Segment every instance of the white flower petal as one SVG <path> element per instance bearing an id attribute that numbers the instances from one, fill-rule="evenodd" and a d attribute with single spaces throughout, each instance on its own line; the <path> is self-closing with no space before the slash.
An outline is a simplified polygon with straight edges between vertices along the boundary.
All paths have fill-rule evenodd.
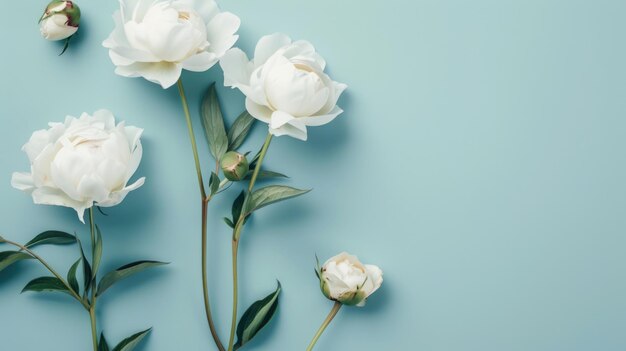
<path id="1" fill-rule="evenodd" d="M 305 126 L 303 130 L 291 124 L 286 124 L 281 127 L 277 129 L 270 128 L 269 131 L 272 135 L 279 136 L 287 135 L 300 140 L 305 141 L 307 140 L 307 132 Z"/>
<path id="2" fill-rule="evenodd" d="M 296 118 L 287 113 L 282 111 L 275 111 L 271 116 L 270 128 L 277 129 L 288 123 Z"/>
<path id="3" fill-rule="evenodd" d="M 250 77 L 254 69 L 253 64 L 248 59 L 247 55 L 239 48 L 234 48 L 227 51 L 220 59 L 220 65 L 224 73 L 224 85 L 227 86 L 239 88 L 242 86 L 248 86 L 250 82 Z"/>
<path id="4" fill-rule="evenodd" d="M 207 39 L 210 44 L 208 50 L 216 55 L 218 58 L 224 55 L 227 50 L 231 48 L 238 39 L 238 35 L 235 35 L 240 26 L 240 19 L 234 14 L 227 12 L 223 12 L 216 15 L 207 25 Z"/>
<path id="5" fill-rule="evenodd" d="M 298 117 L 305 125 L 310 126 L 320 126 L 326 124 L 330 122 L 344 111 L 340 108 L 336 106 L 330 113 L 324 115 L 308 117 Z"/>
<path id="6" fill-rule="evenodd" d="M 205 71 L 209 69 L 218 62 L 216 54 L 204 51 L 188 58 L 181 63 L 183 69 L 196 72 L 201 72 Z"/>
<path id="7" fill-rule="evenodd" d="M 160 84 L 165 89 L 175 84 L 180 77 L 183 68 L 178 64 L 166 62 L 152 63 L 138 63 L 140 62 L 127 66 L 118 66 L 116 69 L 116 73 L 122 76 L 131 77 L 138 77 L 140 76 L 152 82 Z"/>
<path id="8" fill-rule="evenodd" d="M 265 123 L 271 123 L 271 117 L 273 112 L 268 108 L 266 106 L 260 105 L 248 98 L 246 98 L 245 103 L 247 111 L 255 118 Z"/>
<path id="9" fill-rule="evenodd" d="M 101 207 L 111 207 L 116 205 L 122 202 L 129 192 L 137 189 L 142 186 L 145 182 L 145 177 L 142 177 L 132 184 L 116 192 L 111 193 L 107 199 L 96 204 Z"/>
<path id="10" fill-rule="evenodd" d="M 77 201 L 70 198 L 63 192 L 59 189 L 45 187 L 41 187 L 34 190 L 32 193 L 33 200 L 35 204 L 52 205 L 74 208 L 78 215 L 80 221 L 84 223 L 84 211 L 92 206 L 92 203 L 87 201 L 83 202 Z"/>
<path id="11" fill-rule="evenodd" d="M 273 55 L 280 49 L 290 44 L 291 40 L 288 36 L 282 33 L 274 33 L 274 34 L 263 36 L 258 42 L 255 49 L 254 62 L 255 67 L 258 67 L 263 64 Z"/>
<path id="12" fill-rule="evenodd" d="M 23 172 L 14 172 L 12 175 L 11 186 L 16 189 L 23 191 L 31 191 L 34 187 L 34 182 L 32 174 Z"/>

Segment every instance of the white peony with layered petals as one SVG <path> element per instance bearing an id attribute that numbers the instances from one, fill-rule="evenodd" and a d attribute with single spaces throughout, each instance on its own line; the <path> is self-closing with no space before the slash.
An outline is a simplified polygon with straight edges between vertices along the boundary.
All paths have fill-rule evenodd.
<path id="1" fill-rule="evenodd" d="M 108 38 L 103 42 L 103 46 L 109 49 L 109 55 L 113 63 L 117 66 L 115 72 L 124 77 L 142 77 L 165 88 L 172 86 L 179 78 L 183 69 L 198 72 L 206 71 L 214 65 L 228 49 L 232 47 L 238 38 L 235 34 L 241 24 L 239 18 L 231 13 L 220 11 L 214 0 L 120 0 L 120 10 L 114 14 L 115 28 Z"/>
<path id="2" fill-rule="evenodd" d="M 138 188 L 144 184 L 145 178 L 141 178 L 128 186 L 129 181 L 139 166 L 142 156 L 142 146 L 140 140 L 143 129 L 127 125 L 123 122 L 116 125 L 113 114 L 106 110 L 98 110 L 91 116 L 85 113 L 78 118 L 68 116 L 64 123 L 49 123 L 50 129 L 35 131 L 28 142 L 23 147 L 31 163 L 31 173 L 14 173 L 11 182 L 13 187 L 30 193 L 36 204 L 57 205 L 75 209 L 82 223 L 85 210 L 94 206 L 109 207 L 119 204 L 129 192 Z"/>
<path id="3" fill-rule="evenodd" d="M 347 86 L 332 80 L 324 71 L 326 63 L 309 41 L 292 41 L 288 36 L 279 33 L 262 37 L 256 46 L 254 58 L 250 61 L 245 53 L 237 48 L 230 49 L 219 62 L 224 72 L 224 85 L 237 88 L 246 96 L 246 108 L 253 117 L 268 124 L 270 133 L 277 136 L 288 135 L 301 140 L 307 140 L 307 127 L 325 125 L 344 111 L 336 105 L 340 96 Z"/>

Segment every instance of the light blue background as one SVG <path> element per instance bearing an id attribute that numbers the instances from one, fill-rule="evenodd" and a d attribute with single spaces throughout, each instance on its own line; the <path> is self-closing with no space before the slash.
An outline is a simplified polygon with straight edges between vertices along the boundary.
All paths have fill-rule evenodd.
<path id="1" fill-rule="evenodd" d="M 324 259 L 345 249 L 385 270 L 385 283 L 363 309 L 344 308 L 318 344 L 318 350 L 626 350 L 625 209 L 626 86 L 625 1 L 489 0 L 462 1 L 228 0 L 221 7 L 242 17 L 239 46 L 249 53 L 260 36 L 278 31 L 313 42 L 328 62 L 332 77 L 351 86 L 339 104 L 347 111 L 331 124 L 311 130 L 308 143 L 280 137 L 271 146 L 266 165 L 293 177 L 286 184 L 315 190 L 305 197 L 260 211 L 244 232 L 241 250 L 241 305 L 245 307 L 274 288 L 276 277 L 284 284 L 281 307 L 272 325 L 250 344 L 249 350 L 303 350 L 332 304 L 321 296 L 313 270 L 315 252 Z M 101 43 L 111 30 L 116 1 L 82 1 L 83 23 L 79 38 L 64 56 L 58 57 L 60 46 L 40 39 L 36 22 L 46 1 L 12 1 L 1 23 L 0 88 L 0 233 L 23 243 L 42 230 L 54 228 L 88 234 L 70 209 L 34 205 L 28 196 L 9 187 L 11 172 L 28 170 L 27 158 L 19 149 L 34 130 L 44 128 L 47 122 L 105 107 L 130 124 L 144 127 L 145 156 L 138 174 L 147 177 L 146 185 L 98 220 L 105 234 L 104 271 L 143 258 L 172 261 L 171 265 L 115 287 L 101 301 L 99 320 L 111 342 L 153 325 L 154 329 L 142 350 L 159 351 L 213 349 L 202 311 L 198 194 L 189 143 L 176 89 L 165 90 L 144 80 L 117 77 Z M 2 272 L 0 288 L 0 350 L 87 350 L 91 348 L 87 313 L 64 296 L 18 294 L 25 282 L 46 272 L 31 262 Z M 221 338 L 227 338 L 230 314 L 230 235 L 222 221 L 236 190 L 211 204 L 210 237 L 211 290 Z M 226 114 L 231 121 L 244 107 L 241 93 L 222 88 L 222 72 L 217 66 L 207 73 L 184 74 L 206 171 L 211 164 L 197 114 L 200 96 L 211 81 L 217 81 Z M 43 255 L 65 270 L 75 258 L 76 250 L 64 248 L 40 248 Z M 243 149 L 257 151 L 266 130 L 260 123 Z"/>

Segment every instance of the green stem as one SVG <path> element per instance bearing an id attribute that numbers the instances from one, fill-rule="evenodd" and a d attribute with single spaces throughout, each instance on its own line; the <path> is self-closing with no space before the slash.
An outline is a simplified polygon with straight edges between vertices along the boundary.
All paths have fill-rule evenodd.
<path id="1" fill-rule="evenodd" d="M 178 80 L 177 84 L 184 112 L 193 154 L 202 204 L 202 228 L 201 233 L 202 249 L 202 277 L 203 293 L 206 317 L 213 338 L 216 345 L 220 351 L 225 350 L 220 340 L 215 327 L 212 316 L 209 301 L 207 271 L 206 267 L 207 257 L 207 221 L 208 203 L 210 200 L 210 196 L 207 196 L 204 184 L 195 135 L 187 101 L 183 85 L 182 78 Z"/>
<path id="2" fill-rule="evenodd" d="M 233 303 L 230 334 L 228 351 L 232 351 L 234 346 L 234 340 L 237 317 L 238 295 L 238 265 L 237 261 L 238 257 L 238 249 L 239 241 L 245 218 L 247 214 L 246 215 L 243 210 L 236 224 L 233 232 L 232 247 L 232 264 L 233 286 Z M 272 139 L 272 134 L 268 133 L 263 145 L 261 151 L 248 187 L 248 192 L 247 196 L 249 196 L 253 189 L 263 162 Z"/>
<path id="3" fill-rule="evenodd" d="M 178 88 L 185 116 L 194 159 L 199 187 L 202 200 L 206 199 L 206 192 L 204 186 L 202 173 L 199 158 L 196 141 L 187 101 L 184 90 L 183 86 L 182 79 L 179 79 L 177 83 Z"/>
<path id="4" fill-rule="evenodd" d="M 73 297 L 87 310 L 90 308 L 89 304 L 82 299 L 79 295 L 77 295 L 71 287 L 62 276 L 57 273 L 45 260 L 35 253 L 26 247 L 20 244 L 7 239 L 3 238 L 3 242 L 14 246 L 19 248 L 27 253 L 36 259 L 58 279 L 63 283 Z"/>
<path id="5" fill-rule="evenodd" d="M 212 317 L 212 316 L 208 291 L 207 262 L 207 216 L 209 199 L 208 198 L 202 201 L 202 258 L 201 256 L 202 264 L 202 274 L 203 294 L 206 317 L 209 325 L 210 331 L 219 351 L 225 351 L 217 333 Z"/>
<path id="6" fill-rule="evenodd" d="M 261 150 L 260 155 L 254 170 L 249 184 L 248 191 L 249 192 L 251 192 L 254 186 L 260 170 L 264 159 L 272 139 L 272 134 L 268 133 L 266 137 L 265 141 Z"/>
<path id="7" fill-rule="evenodd" d="M 306 351 L 311 351 L 320 337 L 323 333 L 326 328 L 337 314 L 342 305 L 341 303 L 337 302 L 335 302 L 330 312 L 320 327 L 307 348 Z"/>
<path id="8" fill-rule="evenodd" d="M 238 240 L 232 240 L 232 257 L 233 291 L 233 301 L 232 312 L 231 327 L 228 350 L 231 351 L 233 350 L 234 343 L 234 339 L 236 327 L 236 323 L 238 303 L 238 267 L 237 269 L 238 261 Z"/>
<path id="9" fill-rule="evenodd" d="M 96 279 L 97 271 L 92 271 L 92 280 L 90 286 L 91 292 L 91 296 L 89 312 L 90 316 L 93 347 L 94 351 L 98 351 L 97 330 L 97 323 L 95 311 L 97 302 L 96 291 Z M 96 247 L 96 232 L 93 205 L 89 210 L 90 227 L 90 231 L 92 250 L 92 266 L 95 261 Z"/>
<path id="10" fill-rule="evenodd" d="M 95 307 L 95 303 L 89 310 L 90 319 L 91 323 L 91 331 L 92 335 L 93 349 L 94 351 L 98 351 L 97 327 L 96 322 Z"/>

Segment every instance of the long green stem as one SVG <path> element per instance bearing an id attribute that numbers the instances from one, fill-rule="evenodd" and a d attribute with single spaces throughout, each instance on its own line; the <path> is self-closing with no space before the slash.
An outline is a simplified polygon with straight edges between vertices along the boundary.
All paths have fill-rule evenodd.
<path id="1" fill-rule="evenodd" d="M 341 307 L 342 305 L 341 303 L 337 302 L 335 302 L 330 312 L 320 327 L 307 348 L 306 351 L 312 351 L 316 343 L 327 327 L 336 315 Z"/>
<path id="2" fill-rule="evenodd" d="M 238 240 L 232 240 L 232 263 L 233 285 L 233 296 L 232 313 L 231 326 L 228 351 L 232 351 L 234 344 L 234 339 L 236 327 L 236 323 L 238 304 L 238 246 Z"/>
<path id="3" fill-rule="evenodd" d="M 220 351 L 225 351 L 224 347 L 219 338 L 214 324 L 210 307 L 208 290 L 207 265 L 207 221 L 208 203 L 211 196 L 207 196 L 204 184 L 195 135 L 187 101 L 182 81 L 180 78 L 177 84 L 186 121 L 193 154 L 202 204 L 202 227 L 201 231 L 202 251 L 201 257 L 203 294 L 206 318 L 213 338 L 216 345 Z"/>
<path id="4" fill-rule="evenodd" d="M 234 340 L 237 316 L 238 298 L 238 249 L 239 241 L 246 214 L 245 214 L 243 210 L 236 224 L 233 232 L 232 247 L 232 264 L 233 286 L 233 303 L 230 334 L 228 351 L 232 351 L 234 346 Z M 266 154 L 272 139 L 272 134 L 268 133 L 262 148 L 248 187 L 248 197 L 253 189 Z"/>
<path id="5" fill-rule="evenodd" d="M 96 279 L 97 271 L 94 270 L 92 273 L 92 278 L 90 286 L 91 292 L 91 298 L 89 312 L 90 317 L 93 348 L 94 351 L 98 351 L 97 331 L 96 308 L 97 301 L 96 290 Z M 93 205 L 89 210 L 90 227 L 90 231 L 92 250 L 92 265 L 96 264 L 95 263 L 96 247 L 96 231 Z M 96 269 L 98 267 L 93 267 Z"/>
<path id="6" fill-rule="evenodd" d="M 91 330 L 93 347 L 94 351 L 98 351 L 97 327 L 96 323 L 95 306 L 95 305 L 89 309 L 90 320 L 91 324 Z"/>
<path id="7" fill-rule="evenodd" d="M 188 104 L 184 90 L 183 86 L 182 79 L 179 79 L 177 83 L 183 109 L 185 116 L 194 159 L 200 192 L 203 201 L 206 197 L 206 192 L 204 186 L 203 179 L 197 146 L 191 118 L 189 111 Z"/>
<path id="8" fill-rule="evenodd" d="M 74 298 L 87 310 L 90 308 L 89 304 L 78 295 L 71 287 L 64 278 L 53 269 L 44 259 L 28 248 L 20 244 L 7 239 L 3 237 L 3 242 L 14 246 L 19 248 L 27 253 L 36 259 L 58 279 L 60 280 Z"/>

